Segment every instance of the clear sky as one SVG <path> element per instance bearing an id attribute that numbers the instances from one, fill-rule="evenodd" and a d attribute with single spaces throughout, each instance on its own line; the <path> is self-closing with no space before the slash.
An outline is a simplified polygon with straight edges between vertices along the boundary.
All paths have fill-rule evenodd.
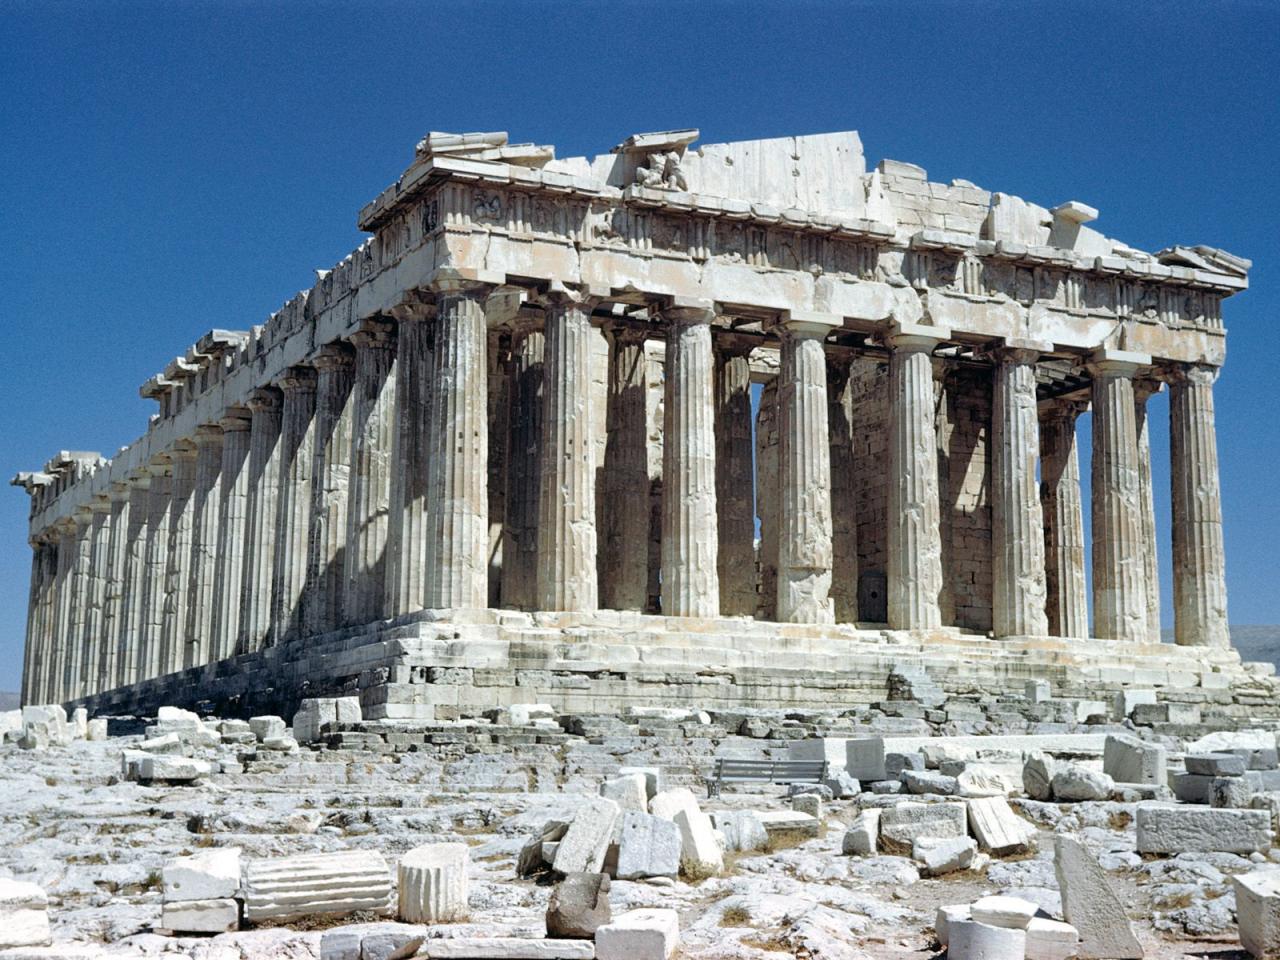
<path id="1" fill-rule="evenodd" d="M 112 452 L 140 435 L 155 404 L 139 399 L 136 387 L 210 327 L 245 329 L 268 314 L 359 243 L 355 212 L 399 175 L 425 131 L 507 130 L 513 140 L 555 144 L 559 157 L 604 152 L 631 133 L 697 126 L 706 142 L 852 129 L 860 131 L 870 165 L 887 156 L 926 166 L 931 180 L 965 179 L 1049 205 L 1076 198 L 1100 209 L 1099 230 L 1148 251 L 1173 243 L 1216 245 L 1254 260 L 1251 290 L 1225 303 L 1230 359 L 1216 390 L 1233 623 L 1280 623 L 1277 480 L 1280 408 L 1275 379 L 1280 303 L 1275 157 L 1280 153 L 1280 6 L 1274 3 L 1114 4 L 950 2 L 818 3 L 407 3 L 7 2 L 0 7 L 0 474 L 39 468 L 58 448 Z M 0 690 L 18 686 L 30 567 L 26 494 L 13 488 L 0 496 Z M 1166 399 L 1152 400 L 1166 619 L 1170 619 Z"/>

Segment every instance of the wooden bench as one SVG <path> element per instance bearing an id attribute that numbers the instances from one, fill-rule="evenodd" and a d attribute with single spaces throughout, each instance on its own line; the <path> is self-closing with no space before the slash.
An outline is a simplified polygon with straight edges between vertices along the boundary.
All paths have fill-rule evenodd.
<path id="1" fill-rule="evenodd" d="M 717 758 L 713 778 L 708 781 L 708 797 L 719 797 L 723 784 L 753 782 L 785 784 L 802 783 L 820 783 L 827 778 L 828 761 L 800 761 L 746 760 Z"/>

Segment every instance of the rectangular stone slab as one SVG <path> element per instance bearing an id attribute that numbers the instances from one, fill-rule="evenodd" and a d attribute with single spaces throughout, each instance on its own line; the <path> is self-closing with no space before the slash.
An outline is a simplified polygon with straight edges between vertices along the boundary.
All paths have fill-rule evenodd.
<path id="1" fill-rule="evenodd" d="M 1143 803 L 1137 810 L 1137 852 L 1142 853 L 1227 852 L 1245 854 L 1269 849 L 1272 842 L 1270 813 L 1264 810 L 1244 810 L 1180 807 Z"/>
<path id="2" fill-rule="evenodd" d="M 418 954 L 437 960 L 595 960 L 595 946 L 591 941 L 577 940 L 533 939 L 510 937 L 478 938 L 429 939 Z"/>

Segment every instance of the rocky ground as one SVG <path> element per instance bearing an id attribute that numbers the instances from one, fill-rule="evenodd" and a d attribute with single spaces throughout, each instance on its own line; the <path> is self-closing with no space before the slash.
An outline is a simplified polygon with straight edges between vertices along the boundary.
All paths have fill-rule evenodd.
<path id="1" fill-rule="evenodd" d="M 783 744 L 737 737 L 553 737 L 551 744 L 461 742 L 392 753 L 300 748 L 296 753 L 256 751 L 243 745 L 207 747 L 197 753 L 229 769 L 185 785 L 146 785 L 121 779 L 121 752 L 142 740 L 138 735 L 23 751 L 11 742 L 0 748 L 0 876 L 36 883 L 47 892 L 55 947 L 14 951 L 13 956 L 183 956 L 198 960 L 320 957 L 323 930 L 354 919 L 311 921 L 204 937 L 161 936 L 161 869 L 168 860 L 210 848 L 240 847 L 249 858 L 352 849 L 379 850 L 391 864 L 417 844 L 459 840 L 471 849 L 469 915 L 465 924 L 441 925 L 431 936 L 469 932 L 541 937 L 551 881 L 516 877 L 516 856 L 546 821 L 565 819 L 623 765 L 660 765 L 669 784 L 685 784 L 704 796 L 700 778 L 716 755 L 763 755 Z M 929 956 L 941 952 L 933 928 L 937 907 L 1005 892 L 1033 901 L 1049 916 L 1062 918 L 1053 860 L 1053 834 L 1077 837 L 1098 858 L 1126 909 L 1147 957 L 1234 956 L 1240 951 L 1230 877 L 1280 860 L 1280 850 L 1264 854 L 1189 853 L 1160 857 L 1135 853 L 1135 803 L 1104 800 L 1064 803 L 1011 798 L 1011 805 L 1038 830 L 1037 849 L 1008 858 L 979 857 L 971 869 L 922 879 L 919 863 L 906 856 L 843 854 L 842 835 L 863 807 L 892 801 L 889 797 L 866 793 L 823 803 L 820 836 L 774 835 L 764 851 L 728 853 L 723 873 L 694 883 L 657 878 L 638 882 L 614 880 L 609 895 L 614 914 L 636 907 L 670 907 L 680 912 L 681 954 L 691 958 L 776 958 L 779 954 L 825 958 Z M 700 801 L 703 809 L 789 810 L 782 787 L 726 788 L 722 799 Z"/>

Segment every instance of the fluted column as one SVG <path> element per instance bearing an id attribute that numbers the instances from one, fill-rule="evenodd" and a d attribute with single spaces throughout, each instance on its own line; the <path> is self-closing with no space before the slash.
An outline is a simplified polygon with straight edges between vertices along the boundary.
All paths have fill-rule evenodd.
<path id="1" fill-rule="evenodd" d="M 831 593 L 836 623 L 854 623 L 858 618 L 858 572 L 857 531 L 858 511 L 855 485 L 852 418 L 852 405 L 849 387 L 852 353 L 827 357 L 827 388 L 832 514 L 832 582 Z"/>
<path id="2" fill-rule="evenodd" d="M 1036 391 L 1036 364 L 1040 351 L 1009 346 L 995 352 L 991 471 L 993 572 L 993 631 L 997 637 L 1024 636 L 1043 636 L 1048 634 L 1043 514 L 1037 488 L 1037 463 L 1039 459 L 1039 428 Z"/>
<path id="3" fill-rule="evenodd" d="M 183 440 L 172 449 L 172 476 L 170 496 L 169 544 L 166 568 L 163 632 L 163 649 L 160 674 L 168 674 L 181 670 L 186 662 L 186 627 L 189 603 L 190 567 L 193 545 L 195 502 L 194 498 L 197 450 L 193 442 Z"/>
<path id="4" fill-rule="evenodd" d="M 56 564 L 56 548 L 50 545 L 44 532 L 30 540 L 32 551 L 32 570 L 24 653 L 24 663 L 21 692 L 21 706 L 39 703 L 44 662 L 47 657 L 48 621 L 47 606 L 52 583 L 50 557 L 54 556 Z"/>
<path id="5" fill-rule="evenodd" d="M 645 329 L 614 323 L 605 325 L 609 348 L 606 413 L 606 442 L 602 489 L 604 498 L 602 520 L 603 529 L 601 548 L 604 554 L 604 568 L 601 585 L 601 606 L 607 609 L 645 611 L 649 599 L 650 479 L 648 461 L 648 385 Z"/>
<path id="6" fill-rule="evenodd" d="M 100 692 L 99 677 L 104 651 L 104 610 L 106 595 L 111 532 L 112 506 L 110 499 L 104 496 L 91 501 L 92 518 L 89 532 L 90 548 L 88 569 L 83 595 L 85 608 L 79 672 L 80 682 L 76 696 L 85 696 Z"/>
<path id="7" fill-rule="evenodd" d="M 77 522 L 67 518 L 55 530 L 57 541 L 57 556 L 49 664 L 46 676 L 46 687 L 40 703 L 56 703 L 67 700 L 66 673 L 72 627 L 71 623 L 74 607 L 75 571 L 77 556 Z"/>
<path id="8" fill-rule="evenodd" d="M 1094 633 L 1100 638 L 1128 641 L 1146 640 L 1145 564 L 1143 559 L 1142 520 L 1133 376 L 1145 356 L 1106 351 L 1088 367 L 1093 375 L 1092 398 L 1093 405 L 1092 428 L 1093 448 L 1091 481 Z"/>
<path id="9" fill-rule="evenodd" d="M 438 314 L 429 401 L 431 418 L 430 477 L 427 493 L 427 547 L 425 603 L 429 608 L 484 608 L 488 601 L 488 511 L 487 334 L 484 305 L 488 287 L 459 279 L 436 283 Z"/>
<path id="10" fill-rule="evenodd" d="M 890 444 L 887 553 L 888 613 L 890 626 L 895 629 L 932 629 L 941 625 L 940 598 L 942 591 L 940 516 L 932 350 L 947 334 L 919 329 L 890 336 Z"/>
<path id="11" fill-rule="evenodd" d="M 723 337 L 715 342 L 715 378 L 716 496 L 718 543 L 717 567 L 721 615 L 754 617 L 757 605 L 755 546 L 755 510 L 753 469 L 750 353 L 754 343 Z"/>
<path id="12" fill-rule="evenodd" d="M 85 627 L 91 590 L 92 566 L 92 538 L 93 512 L 87 505 L 76 510 L 73 517 L 75 543 L 73 564 L 70 579 L 70 597 L 66 643 L 67 654 L 63 664 L 63 685 L 62 700 L 82 696 L 82 675 Z"/>
<path id="13" fill-rule="evenodd" d="M 512 326 L 509 399 L 511 408 L 508 418 L 510 430 L 508 447 L 502 553 L 501 600 L 503 607 L 532 611 L 537 604 L 538 523 L 543 409 L 545 339 L 542 312 L 527 308 L 520 311 Z"/>
<path id="14" fill-rule="evenodd" d="M 308 578 L 304 607 L 308 636 L 335 630 L 341 623 L 342 582 L 347 532 L 347 498 L 350 469 L 354 353 L 350 347 L 340 342 L 323 346 L 311 362 L 317 371 L 316 422 L 312 494 L 311 531 L 309 545 Z"/>
<path id="15" fill-rule="evenodd" d="M 1086 573 L 1082 498 L 1076 427 L 1077 418 L 1089 405 L 1076 401 L 1056 401 L 1046 404 L 1040 423 L 1041 461 L 1041 506 L 1044 525 L 1046 588 L 1046 617 L 1050 636 L 1085 638 L 1089 636 L 1088 607 L 1088 579 Z"/>
<path id="16" fill-rule="evenodd" d="M 115 686 L 131 685 L 141 679 L 141 658 L 146 618 L 148 559 L 148 544 L 150 540 L 150 495 L 151 473 L 144 468 L 128 478 L 128 523 L 126 534 L 123 592 L 119 629 L 115 637 L 117 651 Z"/>
<path id="17" fill-rule="evenodd" d="M 833 623 L 834 611 L 830 596 L 832 569 L 831 483 L 826 361 L 823 346 L 825 336 L 840 325 L 839 318 L 820 316 L 801 318 L 794 315 L 776 325 L 781 344 L 777 392 L 779 443 L 779 543 L 777 585 L 777 618 L 783 622 Z"/>
<path id="18" fill-rule="evenodd" d="M 537 547 L 537 605 L 540 610 L 589 612 L 597 609 L 597 542 L 595 500 L 595 452 L 591 431 L 589 403 L 592 300 L 580 300 L 568 293 L 553 294 L 546 310 L 543 405 Z"/>
<path id="19" fill-rule="evenodd" d="M 314 434 L 317 378 L 314 369 L 298 366 L 289 368 L 277 382 L 282 392 L 280 454 L 280 486 L 273 567 L 272 611 L 270 637 L 272 642 L 295 639 L 300 633 L 303 621 L 302 600 L 306 581 L 312 498 L 311 484 L 314 465 Z"/>
<path id="20" fill-rule="evenodd" d="M 678 305 L 663 312 L 668 325 L 664 389 L 662 571 L 662 613 L 667 616 L 716 617 L 720 610 L 717 565 L 718 550 L 714 412 L 714 366 L 710 327 L 714 314 L 709 304 Z"/>
<path id="21" fill-rule="evenodd" d="M 402 615 L 424 609 L 426 539 L 425 533 L 426 493 L 429 476 L 429 384 L 431 373 L 434 305 L 417 305 L 398 312 L 395 372 L 395 433 L 391 488 L 390 522 L 387 541 L 386 610 L 390 615 Z"/>
<path id="22" fill-rule="evenodd" d="M 103 580 L 102 619 L 100 634 L 100 654 L 98 659 L 95 683 L 97 692 L 105 691 L 115 687 L 118 669 L 119 641 L 124 613 L 126 565 L 130 520 L 130 492 L 127 482 L 112 483 L 108 496 L 110 515 L 105 569 Z"/>
<path id="23" fill-rule="evenodd" d="M 1142 550 L 1146 604 L 1146 641 L 1150 643 L 1162 643 L 1156 518 L 1155 514 L 1150 435 L 1147 400 L 1164 386 L 1157 380 L 1149 378 L 1134 379 L 1135 415 L 1135 428 L 1137 443 L 1139 494 L 1142 528 Z"/>
<path id="24" fill-rule="evenodd" d="M 218 424 L 201 424 L 195 431 L 196 457 L 191 560 L 190 564 L 183 667 L 187 668 L 204 664 L 210 661 L 213 648 L 218 547 L 221 491 L 221 473 L 223 453 L 223 430 Z"/>
<path id="25" fill-rule="evenodd" d="M 244 585 L 245 553 L 248 530 L 248 511 L 250 472 L 251 411 L 245 407 L 231 407 L 219 422 L 223 435 L 219 490 L 217 553 L 215 565 L 212 637 L 208 661 L 214 662 L 234 655 L 240 631 L 242 590 Z"/>
<path id="26" fill-rule="evenodd" d="M 164 620 L 167 559 L 169 546 L 170 497 L 172 484 L 171 465 L 167 454 L 163 454 L 146 467 L 150 475 L 148 497 L 143 600 L 138 637 L 137 681 L 155 678 L 160 672 Z"/>
<path id="27" fill-rule="evenodd" d="M 1178 645 L 1225 647 L 1230 643 L 1213 388 L 1219 370 L 1215 367 L 1188 365 L 1175 368 L 1170 381 L 1170 432 L 1172 486 L 1175 634 Z"/>
<path id="28" fill-rule="evenodd" d="M 392 451 L 395 434 L 395 364 L 396 328 L 390 323 L 370 319 L 350 338 L 355 351 L 351 452 L 343 599 L 344 621 L 349 624 L 363 624 L 384 617 L 387 533 L 389 521 Z"/>
<path id="29" fill-rule="evenodd" d="M 261 649 L 267 641 L 272 607 L 271 595 L 279 493 L 280 433 L 282 399 L 279 391 L 272 387 L 253 390 L 248 400 L 251 416 L 243 573 L 240 603 L 240 620 L 235 652 L 239 654 Z"/>

